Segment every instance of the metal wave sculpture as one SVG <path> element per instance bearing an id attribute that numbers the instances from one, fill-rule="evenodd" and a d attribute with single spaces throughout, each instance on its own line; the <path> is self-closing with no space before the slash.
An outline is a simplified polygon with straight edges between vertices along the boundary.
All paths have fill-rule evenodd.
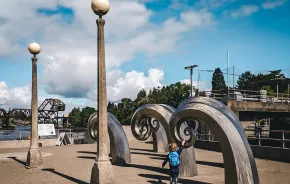
<path id="1" fill-rule="evenodd" d="M 257 169 L 253 154 L 243 129 L 236 115 L 226 106 L 220 102 L 210 98 L 202 97 L 197 97 L 186 100 L 182 103 L 179 106 L 170 120 L 170 133 L 175 142 L 180 143 L 183 138 L 179 132 L 182 125 L 187 119 L 199 120 L 207 124 L 215 134 L 221 145 L 224 162 L 225 176 L 225 183 L 250 184 L 259 184 L 259 179 Z M 185 147 L 191 147 L 195 141 L 195 135 L 193 128 L 185 128 L 184 133 L 186 136 L 190 137 L 186 142 Z M 193 125 L 189 124 L 188 126 L 190 127 Z"/>
<path id="2" fill-rule="evenodd" d="M 110 143 L 110 151 L 112 158 L 112 163 L 115 164 L 126 164 L 131 163 L 131 155 L 128 140 L 123 128 L 118 120 L 113 114 L 109 113 L 108 114 L 108 127 Z M 97 112 L 95 112 L 89 117 L 88 122 L 88 131 L 86 136 L 89 141 L 92 140 L 95 142 L 96 138 L 97 140 L 98 121 L 97 116 Z"/>
<path id="3" fill-rule="evenodd" d="M 138 140 L 143 141 L 147 140 L 152 134 L 153 140 L 153 151 L 158 152 L 168 152 L 168 143 L 174 142 L 170 134 L 169 121 L 172 115 L 175 111 L 175 108 L 165 104 L 147 104 L 138 108 L 134 114 L 131 121 L 131 128 L 133 136 Z M 184 149 L 180 157 L 181 158 L 180 171 L 180 175 L 184 177 L 190 177 L 197 176 L 197 168 L 193 145 L 190 148 Z M 187 124 L 183 124 L 178 128 L 184 129 L 178 135 L 183 135 L 189 127 Z M 185 138 L 187 136 L 182 136 Z"/>
<path id="4" fill-rule="evenodd" d="M 131 121 L 131 130 L 133 135 L 136 139 L 140 141 L 147 141 L 152 134 L 153 140 L 153 151 L 161 153 L 162 152 L 168 152 L 168 143 L 173 142 L 169 130 L 169 121 L 173 112 L 174 112 L 174 108 L 167 105 L 161 104 L 163 105 L 155 104 L 147 104 L 138 108 L 133 115 Z"/>

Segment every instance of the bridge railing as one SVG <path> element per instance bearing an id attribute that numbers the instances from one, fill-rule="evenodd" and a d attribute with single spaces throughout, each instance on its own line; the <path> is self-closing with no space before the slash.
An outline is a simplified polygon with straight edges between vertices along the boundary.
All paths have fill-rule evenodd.
<path id="1" fill-rule="evenodd" d="M 282 130 L 263 130 L 257 133 L 257 130 L 249 129 L 245 129 L 245 131 L 255 132 L 251 135 L 257 135 L 255 136 L 247 136 L 250 145 L 257 145 L 263 147 L 273 147 L 277 148 L 290 149 L 290 131 Z M 216 138 L 214 134 L 209 130 L 208 132 L 204 133 L 197 133 L 197 140 L 207 141 L 212 142 L 219 142 Z"/>
<path id="2" fill-rule="evenodd" d="M 290 103 L 290 94 L 278 93 L 278 97 L 277 98 L 277 93 L 271 93 L 264 91 L 265 92 L 259 91 L 244 90 L 236 89 L 230 89 L 229 92 L 226 88 L 225 90 L 216 90 L 206 91 L 202 91 L 202 93 L 209 97 L 219 100 L 226 99 L 238 101 L 244 101 L 263 102 L 282 103 Z"/>

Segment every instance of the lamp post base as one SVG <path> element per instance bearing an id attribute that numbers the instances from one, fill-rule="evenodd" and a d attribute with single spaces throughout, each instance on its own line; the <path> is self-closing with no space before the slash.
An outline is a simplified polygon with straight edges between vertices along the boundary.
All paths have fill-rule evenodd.
<path id="1" fill-rule="evenodd" d="M 30 148 L 27 155 L 27 159 L 26 166 L 24 166 L 28 169 L 39 168 L 41 168 L 43 163 L 42 160 L 42 156 L 40 151 L 39 148 Z"/>
<path id="2" fill-rule="evenodd" d="M 95 162 L 93 168 L 92 167 L 91 179 L 90 184 L 115 184 L 114 169 L 112 166 L 111 162 L 108 160 L 109 161 Z"/>

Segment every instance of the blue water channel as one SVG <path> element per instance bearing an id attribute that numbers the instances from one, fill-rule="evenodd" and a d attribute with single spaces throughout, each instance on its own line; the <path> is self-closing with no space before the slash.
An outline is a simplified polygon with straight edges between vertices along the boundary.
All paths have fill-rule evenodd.
<path id="1" fill-rule="evenodd" d="M 31 126 L 17 126 L 16 125 L 15 130 L 0 130 L 0 141 L 9 140 L 20 140 L 20 133 L 21 135 L 21 140 L 26 140 L 29 135 L 30 135 L 31 131 Z"/>

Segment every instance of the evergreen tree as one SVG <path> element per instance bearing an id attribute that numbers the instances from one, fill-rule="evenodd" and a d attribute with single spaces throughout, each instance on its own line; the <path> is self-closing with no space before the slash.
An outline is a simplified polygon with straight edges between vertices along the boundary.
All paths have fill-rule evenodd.
<path id="1" fill-rule="evenodd" d="M 142 98 L 146 98 L 146 93 L 145 89 L 142 89 L 137 95 L 136 101 L 137 99 L 138 101 L 144 99 Z"/>
<path id="2" fill-rule="evenodd" d="M 220 69 L 221 68 L 216 68 L 214 74 L 213 72 L 212 83 L 212 90 L 222 90 L 227 89 L 227 86 L 226 86 L 223 74 Z"/>

